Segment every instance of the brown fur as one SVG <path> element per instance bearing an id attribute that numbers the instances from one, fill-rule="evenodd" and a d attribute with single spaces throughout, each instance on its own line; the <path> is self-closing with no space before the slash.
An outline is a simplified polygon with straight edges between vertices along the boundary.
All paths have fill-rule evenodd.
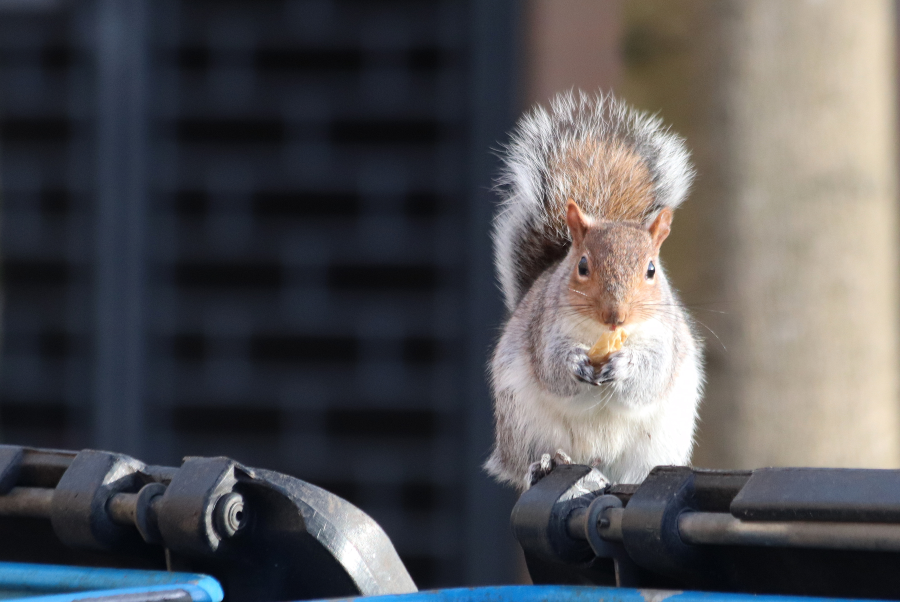
<path id="1" fill-rule="evenodd" d="M 636 151 L 621 140 L 606 140 L 582 139 L 567 144 L 550 159 L 547 176 L 548 181 L 554 182 L 551 198 L 547 199 L 548 211 L 546 218 L 554 235 L 547 237 L 539 236 L 536 230 L 529 238 L 538 242 L 540 247 L 522 249 L 518 258 L 523 273 L 536 276 L 565 257 L 571 244 L 570 229 L 567 223 L 567 206 L 569 201 L 575 202 L 589 221 L 628 222 L 639 226 L 654 210 L 654 186 L 651 174 L 645 161 Z"/>
<path id="2" fill-rule="evenodd" d="M 563 217 L 568 200 L 573 199 L 589 217 L 611 221 L 643 221 L 654 202 L 654 191 L 651 173 L 644 159 L 633 149 L 620 140 L 605 140 L 581 139 L 565 146 L 552 156 L 548 168 L 548 179 L 556 184 L 551 203 L 562 210 L 548 211 L 549 215 Z"/>
<path id="3" fill-rule="evenodd" d="M 650 260 L 658 265 L 658 247 L 646 229 L 638 222 L 602 222 L 589 228 L 582 244 L 577 247 L 571 255 L 572 263 L 568 297 L 569 304 L 580 313 L 612 328 L 626 326 L 635 319 L 647 318 L 640 309 L 650 304 L 659 304 L 661 297 L 656 278 L 646 279 L 646 272 Z M 578 274 L 577 264 L 582 256 L 588 258 L 589 276 L 583 277 Z"/>

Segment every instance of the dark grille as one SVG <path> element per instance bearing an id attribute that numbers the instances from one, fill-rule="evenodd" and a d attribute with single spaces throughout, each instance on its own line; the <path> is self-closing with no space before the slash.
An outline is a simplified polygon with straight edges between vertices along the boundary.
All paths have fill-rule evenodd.
<path id="1" fill-rule="evenodd" d="M 472 392 L 471 379 L 482 382 L 487 350 L 466 342 L 498 314 L 471 308 L 465 283 L 474 268 L 487 275 L 488 253 L 472 265 L 471 232 L 487 232 L 489 211 L 471 223 L 472 190 L 487 191 L 487 169 L 473 175 L 472 152 L 483 158 L 508 124 L 489 116 L 495 105 L 508 105 L 513 88 L 475 89 L 472 61 L 478 2 L 425 2 L 202 0 L 134 1 L 104 4 L 136 40 L 121 53 L 145 93 L 130 102 L 111 57 L 98 34 L 94 2 L 61 2 L 51 11 L 0 12 L 0 175 L 3 199 L 0 240 L 4 294 L 0 403 L 3 442 L 69 448 L 111 446 L 149 462 L 177 464 L 185 455 L 229 455 L 246 464 L 287 472 L 331 490 L 363 508 L 384 526 L 420 587 L 463 584 L 467 557 L 466 515 L 497 503 L 466 494 L 488 445 L 483 433 L 470 451 L 470 407 L 488 402 Z M 140 372 L 138 389 L 103 393 L 101 363 L 128 353 Z M 512 45 L 512 36 L 489 26 L 491 55 Z M 118 419 L 119 405 L 127 398 L 138 404 L 136 423 Z M 491 3 L 501 23 L 512 18 L 512 2 Z M 509 579 L 509 562 L 481 573 Z M 478 93 L 489 110 L 479 122 L 473 102 Z M 495 68 L 498 83 L 513 70 Z M 470 148 L 473 132 L 486 137 Z M 505 514 L 496 530 L 506 534 Z"/>

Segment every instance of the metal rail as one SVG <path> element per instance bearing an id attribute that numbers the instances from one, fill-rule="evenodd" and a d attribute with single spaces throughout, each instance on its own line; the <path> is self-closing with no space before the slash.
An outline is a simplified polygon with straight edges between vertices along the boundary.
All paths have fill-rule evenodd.
<path id="1" fill-rule="evenodd" d="M 49 518 L 51 510 L 51 504 L 54 490 L 40 487 L 14 487 L 4 495 L 0 495 L 0 516 L 39 518 Z"/>
<path id="2" fill-rule="evenodd" d="M 678 517 L 678 533 L 683 542 L 695 545 L 724 545 L 824 549 L 893 552 L 900 552 L 900 524 L 793 521 L 743 521 L 727 513 L 685 512 Z M 607 541 L 623 542 L 622 521 L 625 509 L 609 508 L 603 515 L 597 526 L 600 536 Z M 581 513 L 573 514 L 573 523 L 584 519 Z M 572 536 L 579 531 L 571 527 L 569 532 Z"/>
<path id="3" fill-rule="evenodd" d="M 900 551 L 900 524 L 878 523 L 794 522 L 783 522 L 743 521 L 725 513 L 686 512 L 678 518 L 678 528 L 681 538 L 685 543 L 705 545 L 730 545 L 807 548 L 894 552 Z"/>

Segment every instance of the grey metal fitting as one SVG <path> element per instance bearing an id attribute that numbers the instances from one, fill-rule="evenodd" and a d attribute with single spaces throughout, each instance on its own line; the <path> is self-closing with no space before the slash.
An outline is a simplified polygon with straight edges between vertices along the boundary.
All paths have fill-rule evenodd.
<path id="1" fill-rule="evenodd" d="M 216 503 L 214 514 L 214 522 L 215 528 L 219 536 L 225 539 L 233 537 L 247 525 L 249 516 L 245 504 L 243 496 L 239 493 L 235 492 L 231 492 L 222 496 Z"/>

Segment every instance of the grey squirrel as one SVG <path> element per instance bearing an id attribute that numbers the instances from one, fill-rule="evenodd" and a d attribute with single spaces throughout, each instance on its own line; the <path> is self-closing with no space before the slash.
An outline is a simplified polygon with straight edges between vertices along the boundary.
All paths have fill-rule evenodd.
<path id="1" fill-rule="evenodd" d="M 499 480 L 524 490 L 560 462 L 592 465 L 611 482 L 640 483 L 655 465 L 687 464 L 690 458 L 703 380 L 701 350 L 690 319 L 667 280 L 659 260 L 659 249 L 670 231 L 673 210 L 684 200 L 694 175 L 683 139 L 669 132 L 657 118 L 632 109 L 610 95 L 591 96 L 572 92 L 556 96 L 548 111 L 538 106 L 519 121 L 503 154 L 504 167 L 498 185 L 502 203 L 494 224 L 495 263 L 509 316 L 491 360 L 491 382 L 495 405 L 495 447 L 484 468 Z M 629 335 L 623 346 L 596 366 L 586 352 L 602 333 L 624 327 Z"/>

